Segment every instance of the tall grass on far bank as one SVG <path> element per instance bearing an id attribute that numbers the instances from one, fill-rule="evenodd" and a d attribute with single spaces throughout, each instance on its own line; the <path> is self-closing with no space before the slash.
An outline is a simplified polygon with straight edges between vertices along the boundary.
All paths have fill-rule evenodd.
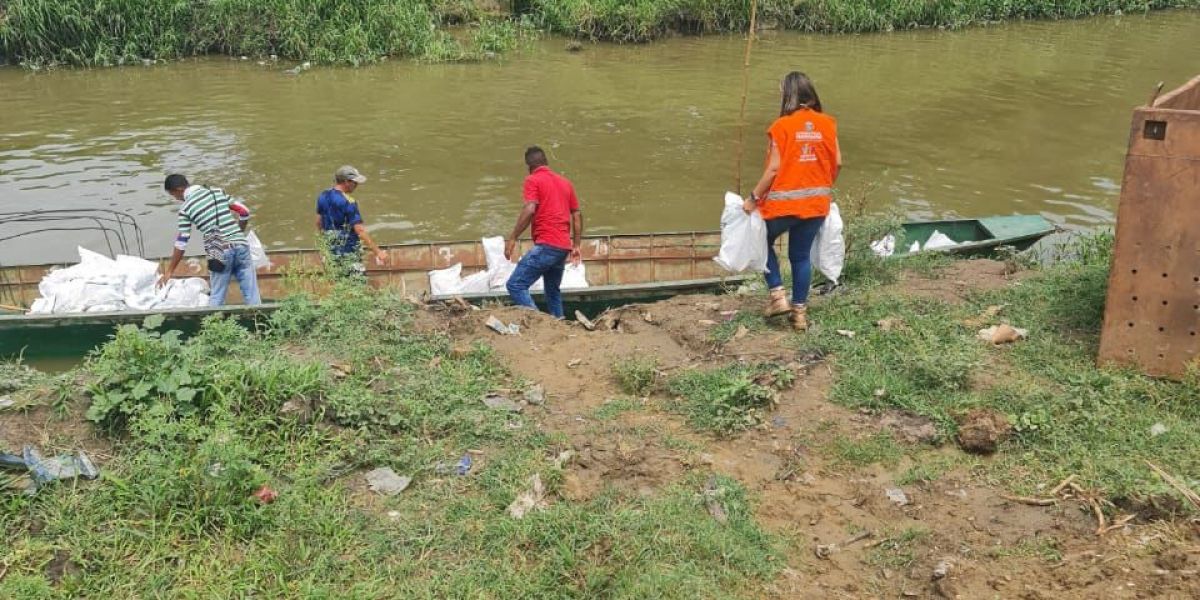
<path id="1" fill-rule="evenodd" d="M 851 33 L 932 27 L 955 28 L 1006 20 L 1027 19 L 1065 19 L 1120 12 L 1129 13 L 1176 7 L 1200 7 L 1198 0 L 982 0 L 913 2 L 906 0 L 759 0 L 758 5 L 758 22 L 766 27 L 829 33 Z M 542 28 L 552 32 L 591 39 L 624 42 L 648 41 L 670 33 L 711 33 L 746 30 L 750 15 L 750 0 L 526 0 L 517 4 Z"/>
<path id="2" fill-rule="evenodd" d="M 59 63 L 92 66 L 113 65 L 144 60 L 171 59 L 216 53 L 234 56 L 277 57 L 322 63 L 359 65 L 393 57 L 438 61 L 472 59 L 508 50 L 515 44 L 518 23 L 489 16 L 468 0 L 120 0 L 105 3 L 88 0 L 0 0 L 0 53 L 10 61 L 36 66 Z M 470 25 L 469 35 L 455 38 L 444 26 L 449 23 Z"/>
<path id="3" fill-rule="evenodd" d="M 507 3 L 478 0 L 110 0 L 0 0 L 0 61 L 19 62 L 31 67 L 59 64 L 102 66 L 142 60 L 172 59 L 214 53 L 313 61 L 317 63 L 359 65 L 391 57 L 436 61 L 480 59 L 511 50 L 529 28 L 585 39 L 619 42 L 645 42 L 675 33 L 692 34 L 745 31 L 750 18 L 750 0 L 513 0 Z M 759 22 L 762 27 L 833 33 L 883 31 L 929 27 L 955 28 L 1013 19 L 1063 19 L 1121 12 L 1134 13 L 1173 7 L 1200 8 L 1200 0 L 931 0 L 923 3 L 907 0 L 759 0 Z M 467 26 L 466 36 L 450 28 Z M 511 8 L 513 15 L 496 12 Z"/>

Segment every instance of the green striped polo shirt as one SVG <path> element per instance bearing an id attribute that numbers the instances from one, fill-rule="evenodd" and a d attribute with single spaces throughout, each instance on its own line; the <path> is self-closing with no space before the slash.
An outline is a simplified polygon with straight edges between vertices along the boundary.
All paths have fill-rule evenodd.
<path id="1" fill-rule="evenodd" d="M 185 248 L 189 240 L 193 225 L 204 235 L 216 229 L 223 239 L 234 244 L 246 244 L 246 239 L 231 208 L 235 201 L 220 189 L 194 185 L 185 190 L 184 199 L 179 211 L 178 226 L 178 235 L 175 247 Z"/>

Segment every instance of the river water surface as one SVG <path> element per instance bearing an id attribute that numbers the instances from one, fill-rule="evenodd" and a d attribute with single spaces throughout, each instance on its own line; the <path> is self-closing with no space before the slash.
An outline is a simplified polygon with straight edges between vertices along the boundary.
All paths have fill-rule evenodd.
<path id="1" fill-rule="evenodd" d="M 294 77 L 283 72 L 294 65 L 211 58 L 146 67 L 32 73 L 0 67 L 0 212 L 38 208 L 109 208 L 133 214 L 146 235 L 147 255 L 168 253 L 176 204 L 160 190 L 164 173 L 178 171 L 247 198 L 256 212 L 259 235 L 272 247 L 311 247 L 315 197 L 342 162 L 355 165 L 371 179 L 356 194 L 374 237 L 383 242 L 474 238 L 508 232 L 519 204 L 525 145 L 539 143 L 551 151 L 553 165 L 575 181 L 591 233 L 716 229 L 723 191 L 733 186 L 743 39 L 732 36 L 676 39 L 638 46 L 586 45 L 582 53 L 565 52 L 563 39 L 538 40 L 529 50 L 490 63 L 435 65 L 396 61 L 359 69 L 315 68 Z M 899 206 L 913 219 L 1036 212 L 1070 228 L 1112 223 L 1132 106 L 1145 102 L 1159 80 L 1173 88 L 1200 72 L 1200 13 L 1173 11 L 1068 22 L 1022 23 L 963 30 L 844 36 L 767 32 L 756 42 L 751 73 L 744 178 L 749 186 L 761 166 L 766 128 L 778 110 L 778 79 L 790 69 L 805 70 L 815 81 L 827 111 L 837 117 L 846 166 L 839 187 L 848 194 L 873 186 L 872 207 Z M 48 232 L 0 242 L 0 264 L 70 260 L 76 243 L 104 249 L 95 232 Z M 0 239 L 25 226 L 0 223 Z"/>

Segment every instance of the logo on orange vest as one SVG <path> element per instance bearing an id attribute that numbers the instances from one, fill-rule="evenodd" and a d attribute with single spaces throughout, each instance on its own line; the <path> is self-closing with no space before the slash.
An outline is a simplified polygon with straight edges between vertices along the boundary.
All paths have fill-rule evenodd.
<path id="1" fill-rule="evenodd" d="M 816 155 L 813 152 L 811 144 L 806 143 L 801 146 L 801 155 L 797 158 L 798 162 L 814 162 L 818 160 Z"/>
<path id="2" fill-rule="evenodd" d="M 820 131 L 815 131 L 815 126 L 813 122 L 807 121 L 805 124 L 805 131 L 796 133 L 794 138 L 798 141 L 821 141 L 823 137 Z"/>

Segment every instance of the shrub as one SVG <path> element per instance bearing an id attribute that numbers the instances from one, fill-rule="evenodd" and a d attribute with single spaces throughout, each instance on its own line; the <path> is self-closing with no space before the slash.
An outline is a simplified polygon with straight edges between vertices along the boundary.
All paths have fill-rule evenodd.
<path id="1" fill-rule="evenodd" d="M 612 368 L 614 376 L 621 390 L 628 394 L 636 396 L 646 396 L 651 392 L 656 382 L 658 363 L 656 357 L 630 357 L 613 362 Z"/>
<path id="2" fill-rule="evenodd" d="M 668 390 L 681 400 L 678 409 L 687 417 L 690 424 L 694 427 L 722 434 L 728 434 L 754 426 L 762 422 L 766 412 L 776 400 L 778 390 L 789 388 L 794 381 L 794 375 L 790 370 L 770 365 L 759 365 L 754 367 L 732 366 L 709 371 L 692 370 L 683 372 L 668 381 Z"/>

